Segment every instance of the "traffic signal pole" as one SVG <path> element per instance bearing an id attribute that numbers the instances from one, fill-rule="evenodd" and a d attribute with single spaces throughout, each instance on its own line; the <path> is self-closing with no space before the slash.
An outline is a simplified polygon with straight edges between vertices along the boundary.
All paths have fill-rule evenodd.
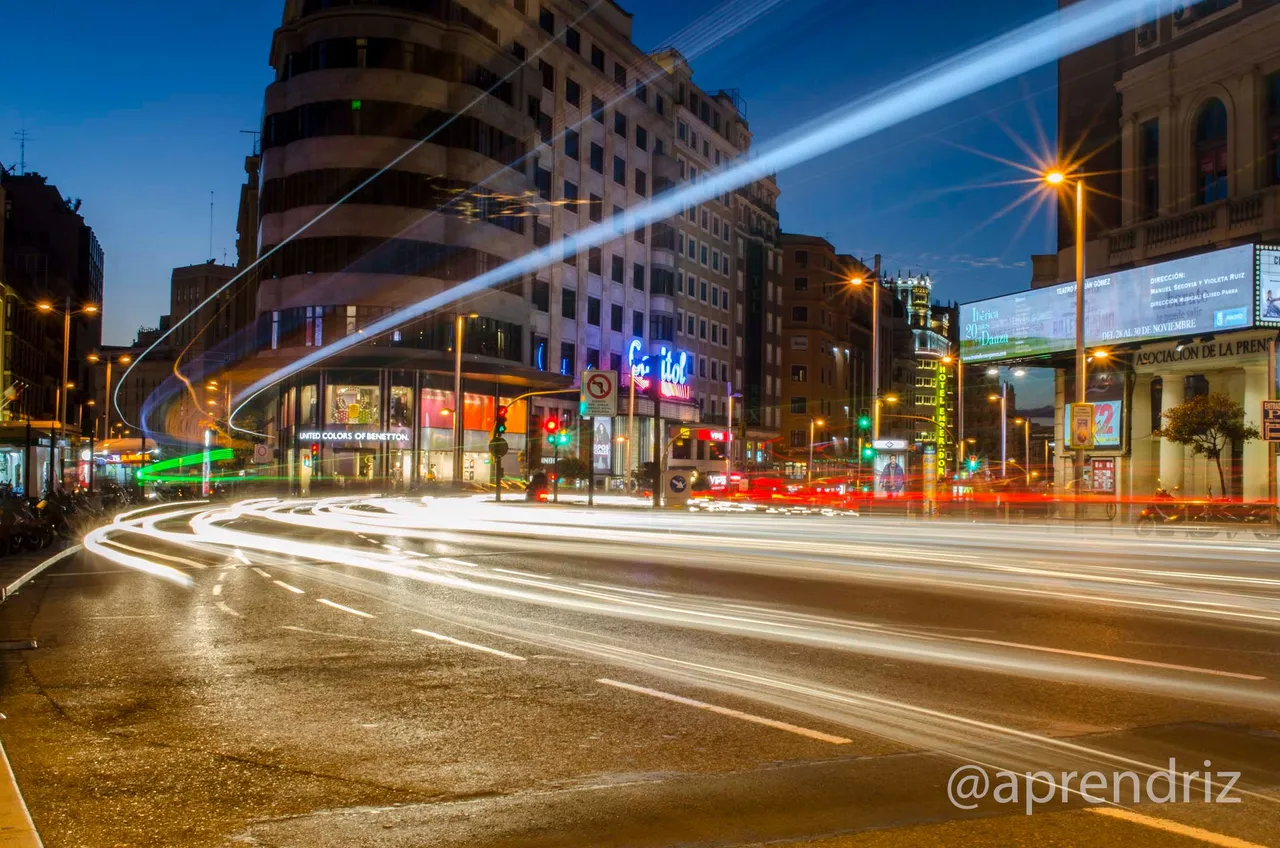
<path id="1" fill-rule="evenodd" d="M 586 421 L 590 436 L 588 443 L 588 479 L 589 483 L 588 490 L 588 507 L 594 507 L 594 453 L 595 441 L 594 418 L 587 418 Z"/>

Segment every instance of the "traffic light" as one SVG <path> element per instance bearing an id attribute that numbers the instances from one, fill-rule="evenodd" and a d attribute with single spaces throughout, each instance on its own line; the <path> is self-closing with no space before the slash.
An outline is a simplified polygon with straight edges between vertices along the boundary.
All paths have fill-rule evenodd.
<path id="1" fill-rule="evenodd" d="M 320 452 L 320 447 L 319 443 L 312 443 L 310 450 L 310 452 L 313 463 L 317 460 Z"/>
<path id="2" fill-rule="evenodd" d="M 555 438 L 555 442 L 554 443 L 562 447 L 569 446 L 571 437 L 570 432 L 566 427 L 561 426 Z"/>
<path id="3" fill-rule="evenodd" d="M 872 426 L 872 417 L 863 409 L 858 419 L 858 426 L 860 430 L 869 430 Z"/>
<path id="4" fill-rule="evenodd" d="M 977 456 L 972 455 L 968 457 L 967 463 L 967 467 L 970 472 L 976 472 L 979 468 L 979 460 Z"/>
<path id="5" fill-rule="evenodd" d="M 507 429 L 507 421 L 508 407 L 504 405 L 497 405 L 495 412 L 495 421 L 493 431 L 493 438 L 501 438 Z"/>
<path id="6" fill-rule="evenodd" d="M 548 417 L 543 424 L 543 428 L 547 435 L 549 443 L 554 445 L 557 444 L 557 436 L 560 425 L 559 419 Z"/>
<path id="7" fill-rule="evenodd" d="M 862 456 L 863 460 L 870 460 L 874 459 L 876 455 L 876 451 L 874 447 L 870 445 L 864 445 L 862 449 Z"/>

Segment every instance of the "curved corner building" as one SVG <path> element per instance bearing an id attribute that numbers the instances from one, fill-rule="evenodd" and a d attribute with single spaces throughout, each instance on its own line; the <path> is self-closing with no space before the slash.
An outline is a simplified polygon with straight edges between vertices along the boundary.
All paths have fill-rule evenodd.
<path id="1" fill-rule="evenodd" d="M 270 52 L 277 78 L 265 94 L 259 243 L 262 256 L 339 200 L 347 199 L 266 261 L 257 298 L 261 365 L 284 362 L 360 330 L 385 313 L 440 292 L 640 201 L 673 182 L 675 175 L 659 173 L 671 145 L 672 105 L 666 73 L 630 42 L 630 16 L 611 3 L 492 0 L 288 0 Z M 675 276 L 670 228 L 661 225 L 564 261 L 360 346 L 284 383 L 266 426 L 279 435 L 284 469 L 307 493 L 313 481 L 341 485 L 388 479 L 397 485 L 454 477 L 454 314 L 463 314 L 463 479 L 491 480 L 487 447 L 495 406 L 528 391 L 570 387 L 581 370 L 596 366 L 626 372 L 634 350 L 656 351 L 650 328 L 667 337 L 674 318 L 670 280 Z M 564 398 L 511 409 L 504 474 L 541 465 L 540 439 L 525 438 L 547 412 L 575 419 L 576 396 Z M 624 474 L 621 441 L 625 414 L 598 434 L 595 461 L 602 473 Z M 637 464 L 647 449 L 648 431 L 636 434 Z M 649 298 L 657 283 L 665 297 Z M 374 174 L 374 182 L 346 197 Z"/>

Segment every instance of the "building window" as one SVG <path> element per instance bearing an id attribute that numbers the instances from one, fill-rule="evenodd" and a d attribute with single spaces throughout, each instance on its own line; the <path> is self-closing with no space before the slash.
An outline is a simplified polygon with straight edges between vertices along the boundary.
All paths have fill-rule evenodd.
<path id="1" fill-rule="evenodd" d="M 647 130 L 643 127 L 637 126 L 635 130 L 635 141 L 637 148 L 643 151 L 647 151 L 648 147 L 648 135 Z"/>
<path id="2" fill-rule="evenodd" d="M 633 288 L 637 290 L 643 291 L 645 287 L 645 265 L 638 263 L 634 263 L 633 268 Z"/>
<path id="3" fill-rule="evenodd" d="M 801 429 L 794 429 L 790 431 L 790 448 L 803 448 L 807 446 L 807 434 L 805 430 Z"/>
<path id="4" fill-rule="evenodd" d="M 635 85 L 635 97 L 641 102 L 647 104 L 647 85 L 642 81 L 638 80 Z"/>
<path id="5" fill-rule="evenodd" d="M 593 95 L 591 99 L 591 117 L 596 121 L 603 124 L 604 122 L 605 107 L 603 101 Z"/>
<path id="6" fill-rule="evenodd" d="M 602 146 L 593 142 L 590 147 L 589 164 L 590 168 L 597 173 L 603 174 L 603 164 L 604 150 Z"/>
<path id="7" fill-rule="evenodd" d="M 792 306 L 792 320 L 798 322 L 808 322 L 808 310 L 807 306 Z"/>
<path id="8" fill-rule="evenodd" d="M 645 171 L 636 168 L 635 175 L 635 183 L 634 187 L 637 194 L 641 196 L 647 196 L 648 192 L 647 183 L 647 175 Z"/>
<path id="9" fill-rule="evenodd" d="M 615 332 L 621 332 L 623 329 L 623 308 L 621 304 L 611 304 L 611 318 L 610 329 Z"/>
<path id="10" fill-rule="evenodd" d="M 1195 144 L 1197 167 L 1197 199 L 1200 204 L 1212 203 L 1226 198 L 1228 189 L 1227 158 L 1228 121 L 1226 108 L 1220 100 L 1213 98 L 1203 105 L 1196 120 Z"/>
<path id="11" fill-rule="evenodd" d="M 561 353 L 560 374 L 567 376 L 572 376 L 575 372 L 576 358 L 576 351 L 574 343 L 561 342 Z"/>
<path id="12" fill-rule="evenodd" d="M 540 9 L 539 18 L 539 25 L 541 29 L 550 34 L 554 35 L 555 31 L 555 24 L 554 15 L 550 9 L 544 7 Z"/>
<path id="13" fill-rule="evenodd" d="M 574 80 L 570 78 L 566 78 L 566 99 L 567 103 L 576 107 L 580 107 L 581 95 L 581 89 L 579 84 Z"/>
<path id="14" fill-rule="evenodd" d="M 591 65 L 603 73 L 605 66 L 605 53 L 598 47 L 593 45 L 591 52 Z"/>
<path id="15" fill-rule="evenodd" d="M 801 365 L 793 365 L 791 369 L 791 380 L 794 382 L 798 382 L 802 383 L 807 382 L 807 366 Z"/>
<path id="16" fill-rule="evenodd" d="M 626 185 L 626 164 L 624 160 L 615 156 L 613 163 L 613 180 L 620 185 Z"/>
<path id="17" fill-rule="evenodd" d="M 562 288 L 562 317 L 569 319 L 576 319 L 576 291 L 569 288 Z"/>
<path id="18" fill-rule="evenodd" d="M 543 87 L 550 91 L 555 91 L 555 72 L 554 67 L 545 61 L 541 61 L 540 66 Z"/>
<path id="19" fill-rule="evenodd" d="M 602 271 L 602 257 L 601 250 L 596 247 L 589 248 L 588 259 L 588 272 L 594 274 L 601 275 Z"/>
<path id="20" fill-rule="evenodd" d="M 624 282 L 624 261 L 622 257 L 616 255 L 612 256 L 611 275 L 611 279 L 615 282 L 620 284 Z"/>
<path id="21" fill-rule="evenodd" d="M 531 337 L 531 343 L 532 363 L 537 370 L 545 372 L 547 368 L 548 344 L 548 339 L 544 336 L 533 334 Z"/>
<path id="22" fill-rule="evenodd" d="M 807 397 L 796 397 L 794 396 L 790 398 L 790 411 L 794 414 L 807 414 Z"/>
<path id="23" fill-rule="evenodd" d="M 626 116 L 619 111 L 615 111 L 615 133 L 619 136 L 625 139 L 628 135 L 628 124 Z"/>
<path id="24" fill-rule="evenodd" d="M 655 96 L 655 108 L 659 116 L 665 115 L 665 103 L 664 99 L 661 95 Z"/>
<path id="25" fill-rule="evenodd" d="M 564 183 L 564 193 L 565 207 L 567 211 L 576 213 L 579 199 L 578 186 L 571 182 L 566 180 Z"/>
<path id="26" fill-rule="evenodd" d="M 682 141 L 686 140 L 687 136 L 687 125 L 682 121 L 677 121 L 677 138 Z"/>
<path id="27" fill-rule="evenodd" d="M 644 332 L 644 313 L 640 311 L 633 311 L 633 335 L 637 338 L 643 338 Z"/>
<path id="28" fill-rule="evenodd" d="M 592 222 L 601 222 L 603 217 L 603 198 L 592 194 L 589 197 L 589 217 Z"/>
<path id="29" fill-rule="evenodd" d="M 615 62 L 614 67 L 614 80 L 617 85 L 625 89 L 627 85 L 627 74 L 626 69 L 620 62 Z"/>
<path id="30" fill-rule="evenodd" d="M 703 340 L 707 340 L 707 321 L 704 319 L 699 319 L 699 338 Z"/>
<path id="31" fill-rule="evenodd" d="M 578 132 L 570 129 L 565 131 L 565 154 L 567 158 L 578 161 L 580 154 L 580 136 Z"/>
<path id="32" fill-rule="evenodd" d="M 566 47 L 575 53 L 580 54 L 581 50 L 581 37 L 579 31 L 572 27 L 566 27 L 565 32 L 565 43 Z"/>
<path id="33" fill-rule="evenodd" d="M 536 310 L 544 313 L 549 312 L 550 289 L 550 285 L 548 281 L 535 279 L 532 286 L 532 302 L 533 306 Z"/>
<path id="34" fill-rule="evenodd" d="M 674 341 L 674 318 L 669 315 L 660 315 L 656 314 L 651 316 L 650 329 L 651 333 L 650 337 L 652 341 L 665 341 L 670 342 Z"/>
<path id="35" fill-rule="evenodd" d="M 808 285 L 809 283 L 808 278 L 802 277 L 797 277 L 794 281 L 794 290 L 798 292 L 803 292 L 808 291 Z"/>
<path id="36" fill-rule="evenodd" d="M 804 268 L 808 268 L 808 251 L 796 251 L 795 255 L 795 259 L 797 267 Z"/>
<path id="37" fill-rule="evenodd" d="M 1157 118 L 1142 123 L 1139 130 L 1140 188 L 1140 217 L 1145 218 L 1157 217 L 1159 210 L 1159 122 Z"/>
<path id="38" fill-rule="evenodd" d="M 599 297 L 589 296 L 588 301 L 587 320 L 589 325 L 596 326 L 600 326 L 601 320 L 601 307 L 602 303 Z"/>

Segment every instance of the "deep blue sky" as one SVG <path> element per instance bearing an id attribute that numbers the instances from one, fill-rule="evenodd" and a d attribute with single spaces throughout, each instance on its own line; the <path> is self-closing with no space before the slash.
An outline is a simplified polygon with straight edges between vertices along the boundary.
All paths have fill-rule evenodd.
<path id="1" fill-rule="evenodd" d="M 234 258 L 236 204 L 250 139 L 238 131 L 259 126 L 271 32 L 281 19 L 281 0 L 222 0 L 217 3 L 177 3 L 167 0 L 104 3 L 99 0 L 24 0 L 5 9 L 6 49 L 0 52 L 0 78 L 9 81 L 0 104 L 0 162 L 12 167 L 19 153 L 13 134 L 26 123 L 28 169 L 48 175 L 66 195 L 84 199 L 83 213 L 103 243 L 107 258 L 106 337 L 110 343 L 129 343 L 139 326 L 153 325 L 167 309 L 170 269 L 208 259 L 210 191 L 214 192 L 214 259 Z M 1029 254 L 1053 251 L 1050 212 L 1029 221 L 1021 210 L 986 226 L 980 226 L 1022 193 L 1021 187 L 973 188 L 1021 176 L 1013 169 L 961 149 L 960 145 L 1022 162 L 1028 159 L 1008 133 L 1037 149 L 1044 148 L 1032 117 L 1037 114 L 1051 136 L 1056 97 L 1052 66 L 779 175 L 783 229 L 826 236 L 841 250 L 866 257 L 881 252 L 888 271 L 924 269 L 933 274 L 940 299 L 970 300 L 1024 287 L 1030 279 Z M 947 0 L 784 0 L 767 17 L 692 62 L 705 89 L 739 88 L 757 142 L 766 142 L 801 122 L 1056 8 L 1056 0 L 987 0 L 973 4 Z M 635 41 L 648 50 L 722 4 L 711 0 L 622 0 L 635 15 Z"/>

